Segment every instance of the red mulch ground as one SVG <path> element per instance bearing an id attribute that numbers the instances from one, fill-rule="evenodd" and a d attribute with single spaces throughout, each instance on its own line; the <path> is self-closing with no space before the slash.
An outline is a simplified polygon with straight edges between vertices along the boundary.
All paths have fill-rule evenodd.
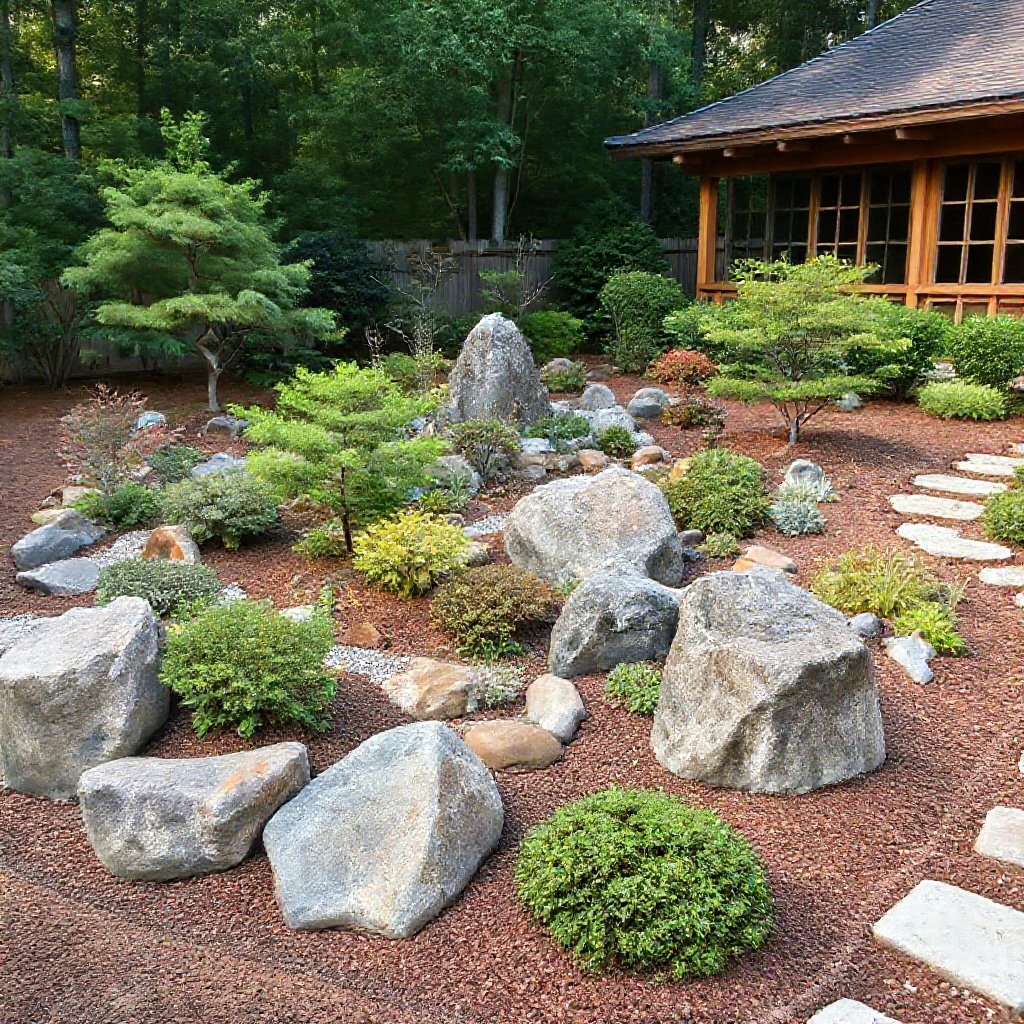
<path id="1" fill-rule="evenodd" d="M 907 1024 L 981 1022 L 1002 1016 L 997 1007 L 872 944 L 869 925 L 923 877 L 946 880 L 1024 910 L 1024 874 L 974 854 L 970 848 L 986 811 L 998 802 L 1024 806 L 1024 783 L 1016 767 L 1022 744 L 1022 628 L 1009 592 L 978 585 L 975 567 L 934 562 L 942 577 L 969 583 L 961 620 L 972 656 L 939 659 L 933 684 L 916 686 L 882 657 L 876 658 L 889 755 L 884 767 L 862 780 L 798 798 L 779 798 L 716 790 L 672 777 L 655 762 L 648 746 L 649 721 L 605 705 L 597 676 L 579 683 L 592 716 L 561 763 L 544 772 L 498 778 L 507 813 L 503 842 L 455 906 L 411 940 L 397 942 L 338 931 L 300 934 L 287 931 L 275 906 L 270 866 L 261 852 L 227 873 L 173 883 L 123 884 L 105 873 L 88 848 L 76 806 L 8 793 L 0 794 L 0 924 L 6 963 L 0 976 L 0 1022 L 308 1022 L 555 1024 L 796 1024 L 841 995 L 860 999 Z M 658 787 L 719 812 L 748 836 L 767 861 L 777 898 L 779 925 L 766 947 L 717 978 L 682 984 L 618 974 L 597 978 L 582 974 L 525 915 L 515 898 L 512 875 L 517 847 L 525 829 L 565 802 L 609 784 Z M 731 408 L 725 443 L 763 461 L 776 481 L 791 458 L 804 455 L 821 463 L 843 495 L 841 503 L 824 507 L 830 523 L 826 535 L 792 540 L 766 530 L 763 541 L 796 557 L 805 583 L 825 560 L 863 543 L 902 544 L 892 533 L 901 520 L 885 501 L 919 472 L 944 470 L 966 451 L 1001 452 L 1024 437 L 1024 420 L 985 425 L 938 422 L 909 406 L 877 403 L 855 414 L 824 413 L 796 449 L 786 449 L 766 409 Z M 37 388 L 0 390 L 0 543 L 9 545 L 29 527 L 28 515 L 64 477 L 55 449 L 57 417 L 81 396 L 80 388 L 56 395 Z M 206 557 L 226 582 L 237 581 L 253 595 L 290 604 L 318 585 L 327 570 L 292 555 L 288 528 L 278 538 L 237 554 L 211 550 Z M 450 653 L 450 645 L 427 623 L 425 602 L 393 599 L 368 590 L 341 570 L 340 626 L 368 619 L 392 639 L 395 652 Z M 260 736 L 259 743 L 297 737 L 308 741 L 315 770 L 322 770 L 373 733 L 405 721 L 371 684 L 349 677 L 340 686 L 334 729 L 313 740 L 283 731 Z M 141 382 L 152 405 L 194 433 L 202 422 L 201 383 Z M 232 735 L 200 742 L 179 710 L 150 748 L 159 755 L 201 755 L 253 746 Z M 56 613 L 75 602 L 26 594 L 15 586 L 9 560 L 0 580 L 0 615 L 25 610 Z M 677 456 L 694 449 L 697 437 L 658 426 L 658 440 Z M 643 382 L 621 377 L 611 384 L 624 400 Z M 258 393 L 227 384 L 228 400 L 255 398 Z M 540 671 L 544 637 L 525 664 Z M 512 505 L 512 493 L 487 500 L 496 511 Z"/>

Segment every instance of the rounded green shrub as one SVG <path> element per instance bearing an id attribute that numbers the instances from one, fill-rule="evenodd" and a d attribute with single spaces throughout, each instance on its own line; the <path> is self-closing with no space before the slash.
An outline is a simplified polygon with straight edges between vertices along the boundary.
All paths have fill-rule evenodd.
<path id="1" fill-rule="evenodd" d="M 596 438 L 597 445 L 600 450 L 611 458 L 623 459 L 632 455 L 637 448 L 631 432 L 623 426 L 613 425 L 604 429 Z"/>
<path id="2" fill-rule="evenodd" d="M 551 393 L 578 393 L 583 391 L 587 384 L 587 370 L 585 364 L 578 362 L 572 362 L 568 368 L 542 371 L 541 378 Z"/>
<path id="3" fill-rule="evenodd" d="M 161 517 L 161 500 L 159 491 L 136 482 L 128 482 L 121 485 L 109 494 L 105 494 L 100 491 L 91 491 L 75 502 L 75 508 L 88 518 L 119 530 L 150 526 Z"/>
<path id="4" fill-rule="evenodd" d="M 1005 418 L 1008 414 L 1006 399 L 1003 393 L 992 386 L 962 381 L 931 382 L 918 391 L 918 404 L 929 415 L 947 419 L 996 420 Z"/>
<path id="5" fill-rule="evenodd" d="M 987 500 L 982 519 L 982 525 L 985 532 L 991 539 L 1024 544 L 1024 489 L 1017 487 L 1004 493 L 995 495 Z"/>
<path id="6" fill-rule="evenodd" d="M 199 544 L 218 537 L 227 549 L 237 549 L 242 544 L 271 530 L 277 522 L 277 503 L 272 492 L 264 485 L 245 472 L 207 475 L 198 479 L 190 479 L 168 486 L 163 493 L 164 516 L 169 522 L 184 524 Z"/>
<path id="7" fill-rule="evenodd" d="M 423 594 L 441 579 L 465 565 L 469 544 L 461 529 L 435 516 L 415 510 L 407 510 L 390 519 L 382 520 L 370 526 L 354 540 L 353 567 L 372 584 L 407 597 Z"/>
<path id="8" fill-rule="evenodd" d="M 131 558 L 104 567 L 99 574 L 96 595 L 97 604 L 104 605 L 119 597 L 139 597 L 147 600 L 157 615 L 173 614 L 180 606 L 213 600 L 220 591 L 220 584 L 216 573 L 207 566 L 163 559 L 149 559 Z"/>
<path id="9" fill-rule="evenodd" d="M 147 461 L 164 483 L 175 483 L 189 478 L 194 467 L 205 461 L 206 457 L 203 452 L 193 446 L 170 444 L 162 447 L 148 456 Z"/>
<path id="10" fill-rule="evenodd" d="M 605 681 L 605 695 L 612 702 L 623 706 L 632 713 L 647 715 L 653 715 L 658 703 L 662 678 L 661 673 L 657 667 L 649 663 L 623 663 L 614 667 L 608 674 Z"/>
<path id="11" fill-rule="evenodd" d="M 660 274 L 641 271 L 628 271 L 613 274 L 601 290 L 600 300 L 611 321 L 615 336 L 608 351 L 617 366 L 627 372 L 643 372 L 650 361 L 667 347 L 662 322 L 673 311 L 689 303 L 679 283 Z"/>
<path id="12" fill-rule="evenodd" d="M 764 523 L 769 511 L 770 501 L 765 486 L 765 471 L 755 460 L 723 448 L 701 451 L 691 459 L 687 472 L 677 480 L 664 482 L 663 490 L 675 518 L 683 529 L 697 528 L 706 534 L 730 534 L 735 537 L 747 536 Z"/>
<path id="13" fill-rule="evenodd" d="M 789 537 L 822 533 L 826 524 L 826 519 L 815 501 L 778 498 L 769 507 L 769 516 L 772 522 L 781 533 Z"/>
<path id="14" fill-rule="evenodd" d="M 311 528 L 294 544 L 292 550 L 308 559 L 329 558 L 345 558 L 349 554 L 345 535 L 343 522 L 339 519 L 331 519 L 326 522 Z"/>
<path id="15" fill-rule="evenodd" d="M 688 806 L 662 792 L 612 789 L 591 794 L 556 811 L 553 816 L 530 831 L 523 843 L 515 874 L 519 895 L 532 915 L 547 927 L 556 943 L 571 953 L 586 970 L 597 973 L 616 968 L 663 971 L 675 978 L 712 975 L 725 969 L 733 958 L 760 947 L 769 937 L 774 921 L 773 898 L 763 863 L 743 837 L 713 812 Z"/>
<path id="16" fill-rule="evenodd" d="M 447 633 L 453 636 L 459 644 L 459 652 L 469 656 L 488 658 L 516 652 L 515 635 L 520 628 L 532 624 L 552 621 L 558 603 L 557 596 L 547 583 L 532 573 L 507 564 L 490 564 L 468 569 L 439 586 L 431 602 L 431 618 Z"/>
<path id="17" fill-rule="evenodd" d="M 585 339 L 583 328 L 583 321 L 568 312 L 557 310 L 542 310 L 525 315 L 519 325 L 531 348 L 535 362 L 539 365 L 546 363 L 555 358 L 571 358 L 582 349 Z"/>
<path id="18" fill-rule="evenodd" d="M 449 424 L 446 434 L 454 450 L 465 458 L 485 483 L 495 477 L 503 459 L 519 451 L 521 447 L 519 431 L 510 424 L 501 420 L 481 420 L 477 419 Z"/>
<path id="19" fill-rule="evenodd" d="M 731 557 L 738 554 L 740 549 L 738 541 L 735 535 L 725 532 L 707 534 L 704 541 L 699 547 L 700 552 L 709 558 L 721 559 Z"/>
<path id="20" fill-rule="evenodd" d="M 955 369 L 960 376 L 971 382 L 1003 390 L 1010 381 L 1024 373 L 1024 321 L 1008 316 L 987 317 L 973 316 L 967 318 L 954 329 L 950 343 L 950 353 Z"/>
<path id="21" fill-rule="evenodd" d="M 326 708 L 335 695 L 336 679 L 322 667 L 333 643 L 333 622 L 320 611 L 302 623 L 293 621 L 264 603 L 245 600 L 211 605 L 170 628 L 160 678 L 192 713 L 192 723 L 199 736 L 234 727 L 242 737 L 250 737 L 265 724 L 296 725 L 313 731 L 327 728 Z"/>

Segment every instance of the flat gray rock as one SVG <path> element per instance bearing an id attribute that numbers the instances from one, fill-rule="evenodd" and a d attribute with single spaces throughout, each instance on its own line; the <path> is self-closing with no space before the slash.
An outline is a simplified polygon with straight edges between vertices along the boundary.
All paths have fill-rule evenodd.
<path id="1" fill-rule="evenodd" d="M 124 596 L 103 607 L 73 609 L 60 616 L 44 620 L 30 634 L 0 657 L 0 767 L 7 787 L 21 792 L 66 800 L 75 795 L 81 773 L 94 766 L 137 753 L 168 718 L 169 691 L 157 680 L 164 630 L 146 600 Z"/>
<path id="2" fill-rule="evenodd" d="M 923 880 L 873 926 L 873 934 L 877 941 L 927 965 L 942 977 L 987 997 L 1019 1014 L 1024 1012 L 1024 913 L 948 884 L 932 880 Z"/>
<path id="3" fill-rule="evenodd" d="M 1024 564 L 1004 567 L 986 567 L 981 569 L 979 576 L 981 582 L 991 586 L 1008 587 L 1024 587 Z"/>
<path id="4" fill-rule="evenodd" d="M 650 741 L 657 760 L 672 773 L 712 785 L 769 793 L 802 793 L 849 779 L 877 768 L 886 758 L 883 730 L 870 653 L 840 613 L 794 585 L 779 571 L 755 568 L 743 573 L 719 572 L 699 577 L 683 592 L 676 635 L 665 668 Z"/>
<path id="5" fill-rule="evenodd" d="M 614 566 L 631 567 L 638 575 L 647 576 L 669 586 L 679 585 L 683 571 L 682 547 L 667 500 L 659 487 L 635 473 L 615 466 L 594 475 L 582 475 L 554 481 L 523 497 L 513 509 L 504 530 L 505 548 L 513 564 L 553 581 L 579 580 L 596 571 Z"/>
<path id="6" fill-rule="evenodd" d="M 1013 551 L 1005 546 L 985 541 L 979 541 L 964 537 L 956 529 L 920 523 L 904 523 L 896 531 L 899 536 L 910 541 L 928 554 L 939 557 L 977 561 L 998 561 L 1013 557 Z"/>
<path id="7" fill-rule="evenodd" d="M 1024 868 L 1024 810 L 1012 807 L 998 806 L 989 811 L 975 844 L 974 848 L 979 854 Z"/>
<path id="8" fill-rule="evenodd" d="M 191 471 L 191 476 L 196 479 L 211 475 L 220 475 L 244 472 L 246 462 L 245 458 L 239 458 L 225 452 L 213 454 L 207 461 L 195 466 Z"/>
<path id="9" fill-rule="evenodd" d="M 961 472 L 971 473 L 984 476 L 1010 477 L 1014 476 L 1016 469 L 1015 465 L 999 462 L 989 461 L 992 457 L 983 461 L 970 459 L 954 463 L 954 469 Z"/>
<path id="10" fill-rule="evenodd" d="M 96 589 L 100 567 L 93 559 L 81 557 L 52 562 L 34 569 L 23 571 L 16 574 L 16 582 L 26 588 L 45 595 L 76 596 L 92 592 Z"/>
<path id="11" fill-rule="evenodd" d="M 934 676 L 929 664 L 930 660 L 936 657 L 936 649 L 923 638 L 918 631 L 909 636 L 896 638 L 887 638 L 883 642 L 888 657 L 899 665 L 915 683 L 926 684 L 931 682 Z"/>
<path id="12" fill-rule="evenodd" d="M 889 502 L 893 509 L 904 515 L 918 516 L 961 521 L 971 521 L 981 518 L 985 507 L 979 503 L 922 494 L 899 494 L 890 497 Z"/>
<path id="13" fill-rule="evenodd" d="M 807 1021 L 807 1024 L 901 1024 L 892 1018 L 882 1014 L 863 1003 L 852 999 L 841 999 L 822 1009 Z"/>
<path id="14" fill-rule="evenodd" d="M 69 558 L 82 548 L 96 542 L 105 535 L 105 530 L 74 509 L 67 509 L 56 519 L 32 531 L 13 544 L 10 551 L 18 570 L 30 570 L 46 564 Z"/>
<path id="15" fill-rule="evenodd" d="M 526 689 L 526 717 L 530 721 L 551 733 L 562 743 L 568 743 L 573 739 L 581 723 L 589 717 L 576 686 L 569 680 L 550 674 L 544 674 L 537 679 Z"/>
<path id="16" fill-rule="evenodd" d="M 628 570 L 594 572 L 572 591 L 552 629 L 548 662 L 550 671 L 555 675 L 567 678 L 607 671 L 622 663 L 661 661 L 667 656 L 676 632 L 680 592 Z"/>
<path id="17" fill-rule="evenodd" d="M 374 735 L 310 783 L 271 818 L 264 830 L 264 842 L 274 873 L 278 901 L 288 927 L 301 930 L 342 927 L 400 939 L 413 935 L 455 900 L 499 841 L 503 823 L 503 806 L 494 778 L 478 757 L 450 728 L 435 722 L 419 722 Z"/>
<path id="18" fill-rule="evenodd" d="M 87 836 L 100 861 L 113 875 L 134 880 L 166 880 L 226 870 L 244 860 L 270 816 L 309 782 L 309 763 L 305 746 L 297 742 L 285 742 L 254 750 L 209 757 L 174 759 L 150 757 L 126 757 L 84 771 L 78 783 L 78 795 Z"/>
<path id="19" fill-rule="evenodd" d="M 954 476 L 946 474 L 925 474 L 914 477 L 912 481 L 914 485 L 923 489 L 977 497 L 986 497 L 1005 492 L 1007 488 L 1006 484 Z"/>

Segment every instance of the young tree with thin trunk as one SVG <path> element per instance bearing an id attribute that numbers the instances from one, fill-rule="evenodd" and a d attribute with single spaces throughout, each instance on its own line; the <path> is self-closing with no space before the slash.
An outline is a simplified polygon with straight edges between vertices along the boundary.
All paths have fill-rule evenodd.
<path id="1" fill-rule="evenodd" d="M 58 98 L 61 112 L 61 133 L 65 157 L 71 161 L 81 160 L 80 124 L 75 109 L 79 98 L 76 48 L 77 44 L 78 14 L 76 0 L 52 0 L 52 11 L 57 77 Z"/>
<path id="2" fill-rule="evenodd" d="M 282 264 L 280 247 L 274 243 L 265 209 L 267 200 L 250 180 L 232 184 L 207 165 L 201 115 L 189 114 L 178 126 L 164 110 L 163 132 L 170 152 L 170 159 L 148 168 L 121 168 L 119 184 L 102 191 L 111 227 L 99 230 L 83 247 L 84 265 L 66 270 L 65 282 L 104 298 L 95 312 L 95 320 L 122 341 L 138 335 L 174 354 L 193 346 L 207 364 L 209 410 L 219 411 L 218 382 L 223 372 L 253 334 L 317 340 L 334 333 L 334 315 L 327 310 L 303 308 L 298 304 L 308 289 L 309 267 L 306 263 Z"/>

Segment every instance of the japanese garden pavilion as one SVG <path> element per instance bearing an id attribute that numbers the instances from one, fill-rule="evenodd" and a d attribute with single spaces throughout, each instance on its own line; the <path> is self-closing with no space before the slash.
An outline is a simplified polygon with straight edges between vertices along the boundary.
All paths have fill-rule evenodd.
<path id="1" fill-rule="evenodd" d="M 865 289 L 911 305 L 938 309 L 959 320 L 966 314 L 1024 313 L 1024 0 L 923 0 L 900 15 L 802 65 L 751 88 L 664 123 L 606 140 L 613 156 L 663 159 L 700 178 L 697 297 L 719 301 L 733 290 L 727 270 L 735 260 L 749 257 L 803 261 L 808 255 L 830 253 L 880 268 Z"/>

